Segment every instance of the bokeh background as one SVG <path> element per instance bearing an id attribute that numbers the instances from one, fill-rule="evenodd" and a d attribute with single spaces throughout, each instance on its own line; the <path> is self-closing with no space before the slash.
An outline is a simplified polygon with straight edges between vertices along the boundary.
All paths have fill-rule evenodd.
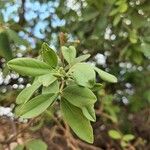
<path id="1" fill-rule="evenodd" d="M 6 64 L 8 60 L 18 57 L 37 57 L 42 43 L 46 42 L 56 51 L 60 50 L 59 37 L 60 31 L 68 35 L 68 43 L 75 45 L 78 51 L 78 55 L 87 53 L 91 54 L 89 62 L 115 75 L 118 79 L 118 84 L 103 83 L 103 88 L 98 91 L 98 101 L 95 107 L 97 115 L 97 121 L 93 124 L 95 141 L 93 145 L 90 145 L 81 141 L 74 136 L 74 140 L 78 140 L 78 149 L 93 150 L 107 149 L 109 150 L 113 149 L 117 150 L 123 148 L 120 140 L 116 140 L 107 133 L 112 129 L 124 135 L 133 134 L 135 138 L 128 142 L 128 149 L 133 149 L 146 150 L 150 149 L 150 72 L 150 0 L 1 0 L 0 3 L 0 144 L 1 149 L 13 149 L 18 145 L 22 144 L 31 139 L 40 139 L 45 142 L 49 149 L 56 150 L 62 149 L 66 150 L 72 148 L 66 139 L 60 131 L 51 138 L 52 129 L 57 126 L 51 117 L 46 115 L 42 120 L 37 120 L 31 125 L 32 129 L 29 128 L 20 133 L 20 131 L 28 124 L 28 120 L 16 120 L 13 111 L 15 104 L 15 98 L 20 91 L 29 85 L 30 78 L 20 76 L 14 72 L 9 72 Z M 7 139 L 17 133 L 12 141 Z M 54 110 L 55 114 L 59 113 L 59 110 Z M 3 142 L 8 140 L 8 143 Z"/>

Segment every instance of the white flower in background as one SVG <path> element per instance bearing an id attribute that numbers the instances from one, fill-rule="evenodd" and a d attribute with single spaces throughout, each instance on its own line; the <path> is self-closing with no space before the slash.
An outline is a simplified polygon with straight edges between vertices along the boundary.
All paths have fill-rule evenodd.
<path id="1" fill-rule="evenodd" d="M 110 37 L 111 40 L 115 40 L 116 39 L 116 35 L 114 34 L 113 33 Z"/>
<path id="2" fill-rule="evenodd" d="M 16 117 L 15 115 L 12 111 L 15 106 L 13 103 L 10 107 L 4 107 L 0 106 L 0 115 L 1 117 L 4 116 L 9 118 L 13 120 L 16 119 L 20 122 L 23 123 L 27 123 L 28 121 L 28 119 L 20 118 L 21 117 L 17 118 Z"/>
<path id="3" fill-rule="evenodd" d="M 129 99 L 128 101 L 127 97 L 123 96 L 122 98 L 122 102 L 126 105 L 129 103 Z"/>
<path id="4" fill-rule="evenodd" d="M 0 106 L 0 116 L 6 116 L 12 118 L 10 119 L 14 119 L 15 116 L 12 112 L 12 108 L 8 107 L 4 107 Z"/>
<path id="5" fill-rule="evenodd" d="M 106 65 L 106 56 L 105 56 L 102 54 L 98 53 L 95 57 L 97 64 L 102 65 Z"/>
<path id="6" fill-rule="evenodd" d="M 124 18 L 123 21 L 126 25 L 131 25 L 131 20 L 130 20 L 126 18 Z"/>
<path id="7" fill-rule="evenodd" d="M 109 40 L 111 35 L 112 31 L 110 27 L 107 27 L 105 31 L 104 38 L 107 40 Z"/>

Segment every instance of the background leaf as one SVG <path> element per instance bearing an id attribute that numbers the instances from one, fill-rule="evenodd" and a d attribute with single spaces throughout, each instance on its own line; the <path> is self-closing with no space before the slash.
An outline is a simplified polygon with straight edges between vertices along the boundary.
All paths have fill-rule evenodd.
<path id="1" fill-rule="evenodd" d="M 26 146 L 22 145 L 18 145 L 13 149 L 16 150 L 24 150 L 24 147 Z"/>
<path id="2" fill-rule="evenodd" d="M 0 32 L 0 56 L 3 56 L 7 61 L 12 59 L 13 58 L 12 53 L 11 47 L 10 46 L 10 42 L 8 36 L 6 32 Z"/>
<path id="3" fill-rule="evenodd" d="M 122 136 L 118 131 L 114 130 L 109 130 L 109 132 L 108 133 L 111 138 L 116 139 L 121 139 L 122 137 Z"/>
<path id="4" fill-rule="evenodd" d="M 26 144 L 26 148 L 30 150 L 47 150 L 47 148 L 48 148 L 46 143 L 39 139 L 35 139 L 28 141 Z"/>
<path id="5" fill-rule="evenodd" d="M 14 41 L 15 44 L 28 46 L 28 42 L 20 37 L 19 36 L 14 30 L 8 29 L 6 31 L 10 39 L 10 40 Z"/>
<path id="6" fill-rule="evenodd" d="M 136 137 L 135 136 L 131 134 L 127 134 L 123 136 L 122 140 L 127 141 L 127 142 L 132 140 Z"/>

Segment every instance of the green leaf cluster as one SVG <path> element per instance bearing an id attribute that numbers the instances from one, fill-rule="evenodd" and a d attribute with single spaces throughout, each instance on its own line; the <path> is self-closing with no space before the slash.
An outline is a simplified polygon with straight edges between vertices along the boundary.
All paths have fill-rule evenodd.
<path id="1" fill-rule="evenodd" d="M 128 144 L 128 143 L 134 139 L 135 139 L 135 136 L 131 134 L 127 134 L 123 135 L 123 134 L 116 130 L 109 130 L 108 134 L 112 139 L 116 140 L 120 140 L 120 143 L 123 148 L 125 148 Z"/>
<path id="2" fill-rule="evenodd" d="M 64 119 L 69 125 L 79 138 L 89 143 L 93 143 L 93 130 L 90 121 L 96 121 L 96 117 L 94 107 L 94 105 L 97 99 L 94 91 L 98 90 L 101 86 L 101 84 L 96 82 L 96 71 L 102 80 L 114 83 L 117 82 L 116 77 L 96 67 L 94 67 L 87 63 L 83 62 L 91 56 L 88 54 L 77 57 L 76 50 L 74 46 L 62 46 L 61 50 L 63 58 L 58 56 L 55 51 L 50 48 L 46 43 L 43 43 L 40 53 L 41 60 L 36 59 L 32 58 L 18 58 L 8 61 L 8 67 L 13 70 L 22 75 L 34 77 L 35 79 L 31 86 L 26 88 L 20 92 L 16 100 L 17 106 L 15 110 L 17 116 L 19 116 L 22 118 L 32 118 L 44 113 L 46 109 L 52 106 L 57 99 L 60 103 L 60 108 Z M 61 63 L 58 63 L 58 60 L 61 60 Z"/>

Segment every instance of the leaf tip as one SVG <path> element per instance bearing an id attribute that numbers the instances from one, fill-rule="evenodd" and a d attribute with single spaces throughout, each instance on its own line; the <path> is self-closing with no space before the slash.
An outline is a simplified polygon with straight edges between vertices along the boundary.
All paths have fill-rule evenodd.
<path id="1" fill-rule="evenodd" d="M 88 143 L 93 144 L 94 142 L 94 138 L 93 133 L 89 138 L 89 139 L 84 140 Z"/>
<path id="2" fill-rule="evenodd" d="M 118 79 L 114 76 L 113 82 L 111 83 L 117 83 L 118 81 Z"/>

